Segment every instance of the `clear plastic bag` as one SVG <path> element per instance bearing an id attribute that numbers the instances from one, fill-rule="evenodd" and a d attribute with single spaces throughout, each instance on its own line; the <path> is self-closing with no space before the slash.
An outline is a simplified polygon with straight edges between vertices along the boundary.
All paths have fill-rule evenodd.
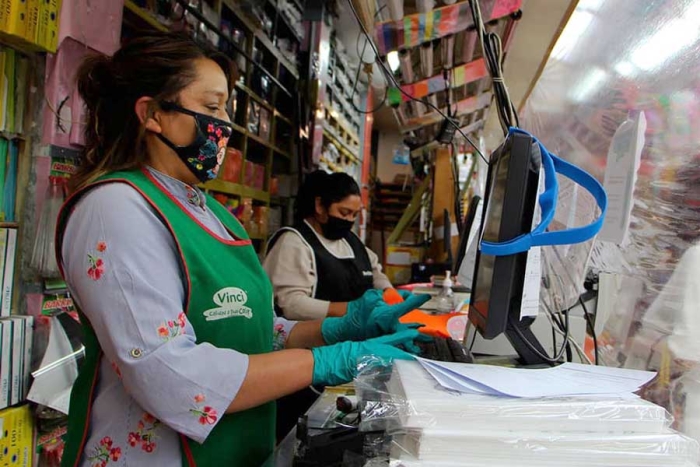
<path id="1" fill-rule="evenodd" d="M 382 431 L 391 448 L 388 454 L 394 466 L 513 466 L 552 466 L 685 466 L 696 465 L 700 457 L 700 447 L 697 442 L 670 429 L 672 418 L 665 409 L 631 394 L 624 395 L 522 399 L 458 393 L 443 389 L 416 361 L 397 361 L 392 365 L 375 358 L 367 358 L 361 363 L 356 385 L 361 411 L 360 429 L 364 431 Z"/>

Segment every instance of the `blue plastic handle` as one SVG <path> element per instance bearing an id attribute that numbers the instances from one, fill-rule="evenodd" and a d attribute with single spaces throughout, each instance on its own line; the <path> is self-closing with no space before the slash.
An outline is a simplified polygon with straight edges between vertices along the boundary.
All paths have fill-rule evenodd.
<path id="1" fill-rule="evenodd" d="M 607 208 L 607 196 L 603 187 L 596 179 L 583 170 L 563 160 L 548 151 L 538 139 L 526 131 L 516 128 L 510 128 L 509 134 L 518 133 L 530 136 L 539 146 L 542 156 L 542 163 L 545 174 L 545 190 L 539 197 L 539 202 L 542 214 L 542 220 L 532 231 L 505 242 L 495 242 L 481 241 L 481 254 L 495 256 L 507 256 L 527 251 L 534 246 L 574 244 L 584 242 L 594 237 L 602 228 Z M 557 172 L 570 179 L 591 193 L 601 211 L 600 215 L 595 221 L 588 225 L 554 232 L 545 232 L 553 219 L 556 211 L 556 203 L 558 196 Z"/>

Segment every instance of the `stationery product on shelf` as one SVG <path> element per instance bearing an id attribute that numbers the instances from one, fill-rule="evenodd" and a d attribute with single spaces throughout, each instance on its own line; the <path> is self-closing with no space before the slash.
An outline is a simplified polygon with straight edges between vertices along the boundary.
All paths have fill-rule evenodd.
<path id="1" fill-rule="evenodd" d="M 15 210 L 17 187 L 18 153 L 18 147 L 17 140 L 10 140 L 8 145 L 7 158 L 7 166 L 4 183 L 3 194 L 0 216 L 0 220 L 7 222 L 15 222 Z"/>
<path id="2" fill-rule="evenodd" d="M 49 180 L 49 185 L 47 189 L 38 225 L 31 261 L 31 265 L 43 278 L 50 278 L 61 277 L 55 257 L 55 247 L 54 234 L 57 218 L 64 199 L 64 190 L 65 179 L 55 175 L 52 175 Z"/>
<path id="3" fill-rule="evenodd" d="M 4 434 L 0 438 L 0 465 L 7 466 L 29 466 L 33 465 L 33 455 L 34 423 L 30 407 L 27 405 L 18 406 L 0 411 L 0 428 L 1 426 Z"/>
<path id="4" fill-rule="evenodd" d="M 269 141 L 270 139 L 271 122 L 270 119 L 271 116 L 270 111 L 264 108 L 260 108 L 259 125 L 259 135 L 263 140 Z"/>
<path id="5" fill-rule="evenodd" d="M 252 217 L 253 210 L 252 208 L 253 204 L 251 198 L 242 198 L 236 212 L 236 216 L 243 226 L 248 225 Z"/>
<path id="6" fill-rule="evenodd" d="M 1 229 L 2 230 L 7 230 L 7 238 L 4 253 L 3 275 L 2 286 L 2 302 L 0 305 L 0 315 L 5 317 L 10 315 L 12 306 L 15 262 L 17 242 L 17 228 Z"/>
<path id="7" fill-rule="evenodd" d="M 247 124 L 247 128 L 249 132 L 257 136 L 259 132 L 260 120 L 260 107 L 258 103 L 250 101 L 249 106 Z"/>
<path id="8" fill-rule="evenodd" d="M 265 178 L 265 165 L 255 164 L 254 167 L 253 183 L 252 185 L 255 189 L 260 190 L 264 190 Z"/>
<path id="9" fill-rule="evenodd" d="M 258 234 L 264 237 L 268 235 L 269 228 L 268 218 L 268 214 L 269 210 L 267 206 L 253 206 L 253 215 L 252 220 L 253 224 L 255 224 Z"/>
<path id="10" fill-rule="evenodd" d="M 0 408 L 4 408 L 10 406 L 11 396 L 11 370 L 12 322 L 7 320 L 0 320 Z"/>
<path id="11" fill-rule="evenodd" d="M 236 183 L 240 183 L 241 179 L 241 173 L 243 157 L 242 152 L 236 148 L 228 147 L 224 164 L 224 169 L 221 175 L 221 178 L 226 181 Z"/>
<path id="12" fill-rule="evenodd" d="M 270 178 L 270 193 L 273 197 L 279 194 L 279 178 L 276 176 L 274 176 Z"/>

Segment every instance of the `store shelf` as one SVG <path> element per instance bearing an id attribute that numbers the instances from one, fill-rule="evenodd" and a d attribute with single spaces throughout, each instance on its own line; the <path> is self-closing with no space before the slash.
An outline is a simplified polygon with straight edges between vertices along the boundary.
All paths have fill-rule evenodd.
<path id="1" fill-rule="evenodd" d="M 289 119 L 283 115 L 277 110 L 275 108 L 274 113 L 274 117 L 280 120 L 281 120 L 290 125 L 293 125 L 293 122 Z"/>
<path id="2" fill-rule="evenodd" d="M 0 222 L 0 228 L 17 228 L 19 227 L 19 223 L 17 222 Z"/>
<path id="3" fill-rule="evenodd" d="M 352 140 L 359 143 L 359 137 L 355 131 L 351 129 L 341 116 L 339 112 L 331 107 L 330 105 L 324 104 L 327 113 L 331 118 L 335 120 L 337 124 L 343 131 L 349 135 Z"/>
<path id="4" fill-rule="evenodd" d="M 132 0 L 125 0 L 124 6 L 126 10 L 135 15 L 141 20 L 146 23 L 151 27 L 157 30 L 164 32 L 169 31 L 168 27 L 160 22 L 153 16 L 149 12 L 135 4 Z"/>
<path id="5" fill-rule="evenodd" d="M 292 156 L 288 151 L 284 151 L 270 142 L 264 139 L 242 127 L 234 123 L 232 123 L 233 130 L 237 132 L 244 135 L 250 139 L 260 144 L 291 160 Z"/>
<path id="6" fill-rule="evenodd" d="M 282 51 L 275 46 L 265 34 L 265 33 L 259 30 L 254 33 L 256 38 L 263 44 L 292 75 L 295 79 L 299 79 L 298 67 L 297 67 L 284 55 Z"/>
<path id="7" fill-rule="evenodd" d="M 218 179 L 210 181 L 203 185 L 203 188 L 207 190 L 242 197 L 251 198 L 258 201 L 269 203 L 270 199 L 269 193 L 265 191 L 259 190 L 243 185 Z"/>
<path id="8" fill-rule="evenodd" d="M 277 206 L 287 206 L 288 204 L 288 200 L 292 199 L 292 197 L 283 196 L 275 195 L 271 195 L 270 198 L 270 205 Z"/>
<path id="9" fill-rule="evenodd" d="M 324 125 L 324 129 L 323 130 L 324 136 L 331 140 L 335 144 L 339 151 L 346 155 L 353 163 L 358 164 L 360 163 L 360 159 L 354 154 L 350 148 L 331 132 L 331 130 Z"/>
<path id="10" fill-rule="evenodd" d="M 271 111 L 271 112 L 275 110 L 273 106 L 264 99 L 258 95 L 245 85 L 239 82 L 235 82 L 235 87 L 247 94 L 255 101 L 262 106 Z"/>

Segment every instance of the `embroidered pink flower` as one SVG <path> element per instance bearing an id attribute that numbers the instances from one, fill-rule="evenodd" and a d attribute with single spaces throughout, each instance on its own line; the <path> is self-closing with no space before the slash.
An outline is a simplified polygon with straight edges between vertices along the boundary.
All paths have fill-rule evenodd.
<path id="1" fill-rule="evenodd" d="M 184 334 L 184 329 L 186 322 L 184 313 L 180 313 L 178 316 L 176 321 L 169 320 L 160 324 L 157 329 L 158 336 L 166 342 L 180 335 Z"/>
<path id="2" fill-rule="evenodd" d="M 105 271 L 104 268 L 104 263 L 102 259 L 92 255 L 88 255 L 88 260 L 90 265 L 87 271 L 88 276 L 95 281 L 97 281 L 101 278 Z"/>
<path id="3" fill-rule="evenodd" d="M 92 464 L 93 467 L 106 467 L 110 461 L 117 462 L 121 456 L 121 447 L 113 447 L 113 440 L 109 437 L 104 437 L 100 442 L 98 446 L 95 446 L 92 450 L 92 454 L 88 457 L 88 461 Z"/>
<path id="4" fill-rule="evenodd" d="M 128 443 L 133 447 L 139 445 L 144 452 L 150 453 L 154 452 L 156 445 L 155 441 L 157 438 L 156 431 L 160 424 L 160 421 L 150 414 L 146 412 L 138 422 L 136 431 L 128 434 Z"/>
<path id="5" fill-rule="evenodd" d="M 96 248 L 97 251 L 102 253 L 102 252 L 106 251 L 107 247 L 107 243 L 103 241 L 101 241 L 97 243 Z"/>
<path id="6" fill-rule="evenodd" d="M 201 415 L 199 419 L 199 423 L 203 425 L 208 424 L 214 424 L 218 419 L 216 410 L 209 406 L 205 406 L 201 411 Z"/>
<path id="7" fill-rule="evenodd" d="M 140 434 L 135 432 L 131 432 L 128 436 L 128 442 L 131 447 L 135 447 L 136 445 L 140 443 L 141 439 Z"/>
<path id="8" fill-rule="evenodd" d="M 218 419 L 218 413 L 213 407 L 209 406 L 204 406 L 203 408 L 199 407 L 190 410 L 191 413 L 199 417 L 199 423 L 203 425 L 212 424 L 216 423 Z M 200 404 L 204 402 L 205 398 L 204 394 L 199 394 L 194 397 L 195 403 Z"/>

